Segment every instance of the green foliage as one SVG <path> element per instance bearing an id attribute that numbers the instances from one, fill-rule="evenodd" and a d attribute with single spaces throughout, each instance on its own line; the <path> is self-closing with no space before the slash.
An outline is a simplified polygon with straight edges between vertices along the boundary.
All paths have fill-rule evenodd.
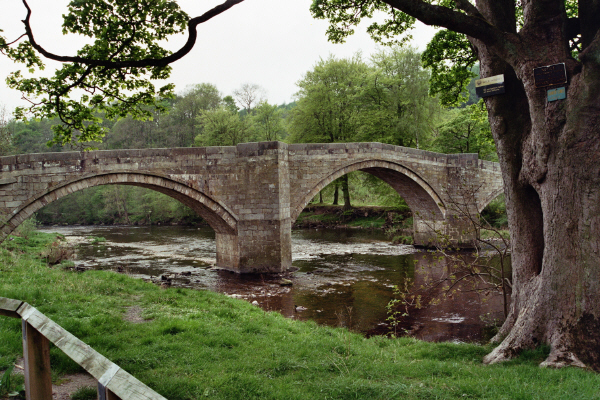
<path id="1" fill-rule="evenodd" d="M 0 379 L 0 396 L 4 396 L 8 394 L 11 390 L 11 377 L 14 367 L 14 365 L 10 365 L 4 372 L 1 378 Z"/>
<path id="2" fill-rule="evenodd" d="M 487 116 L 487 111 L 482 99 L 478 104 L 469 105 L 461 109 L 453 109 L 448 111 L 450 119 L 438 128 L 438 134 L 434 142 L 433 150 L 444 153 L 477 153 L 479 158 L 488 160 L 497 161 L 497 155 L 495 146 Z"/>
<path id="3" fill-rule="evenodd" d="M 360 112 L 361 106 L 360 95 L 364 78 L 368 72 L 368 66 L 357 53 L 352 59 L 337 59 L 332 56 L 325 60 L 321 59 L 312 70 L 307 72 L 302 80 L 297 83 L 299 90 L 296 95 L 297 99 L 295 108 L 293 109 L 289 128 L 290 132 L 290 141 L 298 143 L 331 143 L 352 141 L 360 125 Z"/>
<path id="4" fill-rule="evenodd" d="M 415 19 L 394 9 L 386 3 L 374 0 L 366 0 L 358 2 L 353 2 L 349 5 L 347 1 L 343 0 L 336 0 L 332 1 L 324 0 L 314 0 L 310 10 L 314 18 L 323 19 L 327 19 L 330 25 L 327 31 L 327 35 L 329 40 L 335 43 L 343 43 L 347 37 L 354 33 L 354 26 L 358 25 L 364 18 L 371 18 L 376 14 L 383 11 L 387 16 L 381 23 L 377 22 L 373 22 L 367 29 L 370 35 L 377 41 L 383 43 L 403 43 L 411 37 L 407 35 L 398 40 L 397 37 L 404 34 L 414 26 Z"/>
<path id="5" fill-rule="evenodd" d="M 433 131 L 440 118 L 441 110 L 437 99 L 429 95 L 429 72 L 421 66 L 421 56 L 413 47 L 403 48 L 396 46 L 388 50 L 383 50 L 372 56 L 371 60 L 373 68 L 373 72 L 364 88 L 362 100 L 364 109 L 361 130 L 360 141 L 375 141 L 408 147 L 429 148 Z"/>
<path id="6" fill-rule="evenodd" d="M 12 131 L 10 128 L 10 123 L 7 110 L 4 106 L 0 106 L 0 156 L 8 155 L 14 153 L 13 136 Z"/>
<path id="7" fill-rule="evenodd" d="M 508 221 L 506 212 L 506 208 L 505 199 L 504 195 L 500 195 L 485 207 L 481 214 L 481 218 L 493 227 L 498 228 L 502 228 L 508 226 Z"/>
<path id="8" fill-rule="evenodd" d="M 160 99 L 173 96 L 173 85 L 167 84 L 157 90 L 151 80 L 169 78 L 170 68 L 167 64 L 159 64 L 138 66 L 132 62 L 150 59 L 162 59 L 171 53 L 158 44 L 172 35 L 183 32 L 187 27 L 188 15 L 179 8 L 177 2 L 169 0 L 128 2 L 113 0 L 94 0 L 89 1 L 71 1 L 68 12 L 64 15 L 63 34 L 77 34 L 92 39 L 91 43 L 85 45 L 50 77 L 27 78 L 21 71 L 12 72 L 7 79 L 8 86 L 21 92 L 35 104 L 32 108 L 19 107 L 15 112 L 16 118 L 24 120 L 29 113 L 35 118 L 57 118 L 62 122 L 52 126 L 54 135 L 48 143 L 61 145 L 93 142 L 101 140 L 106 131 L 96 113 L 101 112 L 110 120 L 130 115 L 135 119 L 145 119 L 151 117 L 150 107 L 164 109 Z M 17 45 L 7 43 L 3 37 L 0 43 L 0 50 L 12 61 L 24 64 L 31 74 L 45 67 L 37 53 L 32 31 L 27 39 Z M 54 59 L 61 56 L 43 54 Z M 24 22 L 29 22 L 29 14 Z"/>
<path id="9" fill-rule="evenodd" d="M 289 125 L 290 136 L 288 140 L 294 142 L 325 142 L 374 141 L 410 147 L 427 148 L 441 112 L 437 100 L 428 95 L 429 73 L 422 68 L 419 53 L 411 48 L 394 47 L 373 55 L 369 63 L 364 62 L 359 53 L 350 59 L 336 59 L 332 57 L 326 60 L 322 60 L 298 82 L 297 104 L 292 113 Z"/>
<path id="10" fill-rule="evenodd" d="M 14 234 L 22 237 L 28 239 L 33 232 L 35 232 L 39 223 L 37 220 L 35 213 L 34 215 L 22 222 L 17 228 L 14 233 Z"/>
<path id="11" fill-rule="evenodd" d="M 12 137 L 12 141 L 14 148 L 14 153 L 18 154 L 29 153 L 58 152 L 63 150 L 62 146 L 54 145 L 48 148 L 47 143 L 53 138 L 52 125 L 59 123 L 56 119 L 52 120 L 45 119 L 41 120 L 30 119 L 26 121 L 21 121 L 11 120 L 6 127 L 10 130 Z"/>
<path id="12" fill-rule="evenodd" d="M 174 145 L 178 147 L 188 147 L 193 143 L 194 139 L 202 130 L 202 126 L 198 119 L 203 111 L 214 110 L 218 108 L 221 102 L 221 95 L 216 86 L 208 83 L 201 83 L 187 88 L 182 95 L 177 97 L 172 109 L 170 110 L 168 115 L 163 117 L 165 119 L 164 124 L 169 126 L 171 135 L 177 135 Z"/>
<path id="13" fill-rule="evenodd" d="M 423 66 L 431 69 L 430 90 L 431 95 L 439 95 L 441 104 L 445 106 L 457 106 L 468 100 L 466 89 L 468 84 L 476 75 L 473 71 L 477 58 L 466 35 L 443 29 L 438 31 L 428 45 L 422 56 Z"/>
<path id="14" fill-rule="evenodd" d="M 158 192 L 143 188 L 131 186 L 109 185 L 89 188 L 69 195 L 40 209 L 37 214 L 38 221 L 43 224 L 85 224 L 89 225 L 98 224 L 140 224 L 157 223 L 166 224 L 170 223 L 185 224 L 202 222 L 202 220 L 195 212 L 178 201 Z"/>
<path id="15" fill-rule="evenodd" d="M 203 124 L 203 132 L 195 137 L 194 144 L 197 146 L 234 146 L 240 143 L 247 142 L 251 132 L 250 120 L 242 119 L 239 113 L 229 110 L 225 105 L 215 110 L 203 111 L 197 119 Z"/>
<path id="16" fill-rule="evenodd" d="M 107 240 L 103 237 L 90 236 L 88 239 L 90 240 L 90 244 L 96 244 L 101 243 L 106 241 Z"/>
<path id="17" fill-rule="evenodd" d="M 256 107 L 254 115 L 251 116 L 251 120 L 255 133 L 255 139 L 258 141 L 272 141 L 279 140 L 283 132 L 283 121 L 282 117 L 283 111 L 280 107 L 274 105 L 270 105 L 267 101 L 262 102 Z"/>

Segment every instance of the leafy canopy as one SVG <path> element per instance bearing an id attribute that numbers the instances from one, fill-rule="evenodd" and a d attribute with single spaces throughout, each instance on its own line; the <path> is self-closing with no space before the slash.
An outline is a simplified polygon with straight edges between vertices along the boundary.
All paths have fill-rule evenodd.
<path id="1" fill-rule="evenodd" d="M 315 18 L 328 20 L 330 25 L 327 31 L 328 39 L 335 43 L 344 42 L 347 37 L 354 33 L 354 27 L 365 19 L 371 19 L 380 16 L 384 17 L 383 22 L 371 22 L 366 30 L 376 42 L 388 45 L 402 43 L 411 38 L 410 31 L 415 25 L 415 18 L 393 7 L 394 1 L 372 0 L 313 0 L 311 11 Z M 477 56 L 466 35 L 450 30 L 440 29 L 428 45 L 422 57 L 424 66 L 431 69 L 430 95 L 439 95 L 441 103 L 446 106 L 457 106 L 464 102 L 467 85 L 475 75 L 472 71 L 477 61 Z M 436 11 L 441 15 L 450 11 L 473 15 L 477 11 L 469 0 L 427 0 L 423 2 L 440 7 Z M 578 14 L 578 0 L 565 0 L 565 7 L 568 18 L 575 18 Z M 519 27 L 523 27 L 523 7 L 520 0 L 515 2 L 515 18 Z M 570 44 L 574 54 L 581 50 L 578 36 L 575 36 Z M 416 0 L 414 9 L 419 7 Z"/>
<path id="2" fill-rule="evenodd" d="M 30 75 L 44 69 L 43 57 L 65 63 L 50 77 L 30 77 L 17 70 L 7 77 L 8 86 L 22 92 L 24 97 L 30 101 L 31 107 L 19 107 L 14 115 L 23 120 L 29 115 L 35 118 L 58 118 L 62 123 L 53 127 L 54 135 L 49 144 L 74 144 L 100 140 L 104 135 L 105 131 L 100 124 L 99 113 L 103 113 L 106 118 L 113 119 L 130 115 L 137 120 L 151 118 L 151 109 L 163 110 L 162 98 L 173 98 L 173 85 L 169 83 L 157 89 L 151 81 L 167 79 L 171 71 L 169 64 L 187 54 L 194 45 L 196 37 L 196 26 L 221 13 L 244 0 L 228 0 L 198 17 L 191 19 L 174 0 L 74 0 L 69 3 L 67 14 L 63 16 L 63 33 L 82 35 L 91 39 L 91 43 L 83 46 L 75 56 L 64 56 L 51 53 L 38 44 L 29 22 L 32 12 L 26 0 L 22 0 L 28 15 L 24 19 L 25 34 L 11 44 L 4 37 L 0 37 L 0 52 L 16 63 L 24 64 Z M 171 35 L 180 34 L 188 29 L 188 42 L 174 54 L 160 45 L 161 41 L 166 41 Z"/>

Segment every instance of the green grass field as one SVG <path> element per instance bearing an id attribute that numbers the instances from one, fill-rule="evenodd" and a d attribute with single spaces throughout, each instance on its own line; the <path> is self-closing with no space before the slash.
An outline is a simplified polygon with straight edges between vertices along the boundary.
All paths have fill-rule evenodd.
<path id="1" fill-rule="evenodd" d="M 542 348 L 524 354 L 516 360 L 499 365 L 486 366 L 480 361 L 493 347 L 468 344 L 428 343 L 409 338 L 391 339 L 376 337 L 369 339 L 341 328 L 320 327 L 314 323 L 289 320 L 276 313 L 265 312 L 249 303 L 211 292 L 161 288 L 127 276 L 105 271 L 69 272 L 57 266 L 50 269 L 38 255 L 56 238 L 52 235 L 35 233 L 27 240 L 18 238 L 3 245 L 0 251 L 0 296 L 23 300 L 29 303 L 168 399 L 523 399 L 600 399 L 600 374 L 574 368 L 556 370 L 539 368 L 537 364 L 545 358 L 548 349 Z M 0 316 L 0 371 L 4 371 L 22 355 L 20 320 Z M 56 380 L 61 374 L 79 371 L 79 367 L 54 347 L 51 351 L 51 362 Z M 125 317 L 138 312 L 144 322 L 129 322 Z"/>

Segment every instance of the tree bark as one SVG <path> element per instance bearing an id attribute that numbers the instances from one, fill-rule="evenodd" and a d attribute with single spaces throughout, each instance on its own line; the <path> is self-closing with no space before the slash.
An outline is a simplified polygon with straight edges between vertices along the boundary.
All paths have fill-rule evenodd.
<path id="1" fill-rule="evenodd" d="M 499 71 L 503 62 L 493 48 L 475 40 L 482 68 L 482 77 L 504 72 L 508 90 L 505 95 L 487 98 L 490 122 L 497 145 L 503 173 L 512 246 L 513 290 L 511 309 L 506 322 L 494 340 L 503 342 L 483 360 L 488 364 L 512 358 L 522 350 L 545 343 L 551 345 L 551 354 L 541 365 L 558 367 L 570 365 L 600 369 L 600 166 L 598 161 L 600 154 L 600 71 L 595 61 L 580 65 L 572 59 L 564 42 L 564 31 L 560 25 L 535 16 L 535 27 L 521 31 L 522 45 L 529 53 L 548 56 L 528 59 L 520 52 L 509 58 L 511 66 L 505 63 L 505 72 Z M 570 80 L 565 101 L 547 102 L 547 88 L 537 88 L 533 78 L 533 68 L 562 61 L 566 63 Z M 482 13 L 490 20 L 494 18 L 481 6 Z"/>
<path id="2" fill-rule="evenodd" d="M 476 0 L 475 4 L 461 0 L 455 2 L 464 13 L 420 0 L 382 0 L 387 4 L 428 24 L 441 26 L 468 35 L 478 54 L 482 78 L 504 73 L 506 94 L 486 98 L 492 132 L 496 143 L 504 179 L 512 252 L 513 288 L 511 308 L 507 320 L 494 340 L 502 342 L 483 361 L 493 363 L 512 358 L 522 350 L 545 343 L 550 345 L 551 353 L 541 365 L 559 367 L 567 365 L 585 366 L 600 370 L 600 161 L 600 20 L 600 2 L 593 0 L 579 0 L 579 31 L 582 35 L 583 50 L 575 60 L 571 54 L 570 41 L 573 37 L 573 24 L 567 17 L 564 0 L 522 0 L 524 23 L 522 29 L 517 32 L 514 0 Z M 540 67 L 564 62 L 567 71 L 566 100 L 547 101 L 547 87 L 536 87 L 533 70 Z"/>
<path id="3" fill-rule="evenodd" d="M 348 210 L 352 208 L 350 200 L 349 187 L 348 180 L 348 176 L 347 174 L 340 178 L 341 180 L 341 187 L 343 195 L 344 203 L 343 210 Z"/>
<path id="4" fill-rule="evenodd" d="M 338 205 L 339 203 L 339 193 L 338 189 L 339 189 L 338 181 L 337 179 L 334 183 L 334 190 L 333 205 Z"/>

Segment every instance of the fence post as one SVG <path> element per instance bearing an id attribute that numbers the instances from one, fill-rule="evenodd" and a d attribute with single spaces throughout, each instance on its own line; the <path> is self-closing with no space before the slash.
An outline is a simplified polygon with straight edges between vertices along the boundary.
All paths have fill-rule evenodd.
<path id="1" fill-rule="evenodd" d="M 49 340 L 30 325 L 27 321 L 22 320 L 23 345 L 25 382 L 26 400 L 52 400 L 52 388 L 50 364 L 50 351 Z"/>
<path id="2" fill-rule="evenodd" d="M 121 398 L 119 397 L 106 387 L 99 382 L 98 383 L 98 400 L 121 400 Z"/>

